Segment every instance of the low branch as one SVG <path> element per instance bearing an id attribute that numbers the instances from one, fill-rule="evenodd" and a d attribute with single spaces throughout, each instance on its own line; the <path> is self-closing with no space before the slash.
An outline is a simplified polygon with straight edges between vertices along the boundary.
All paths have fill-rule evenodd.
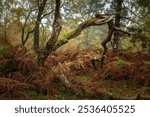
<path id="1" fill-rule="evenodd" d="M 116 31 L 118 31 L 129 35 L 129 37 L 132 33 L 129 32 L 121 29 L 115 26 L 114 27 L 113 21 L 112 19 L 109 23 L 108 21 L 109 30 L 108 34 L 105 40 L 103 40 L 103 42 L 101 44 L 104 49 L 101 60 L 101 67 L 103 67 L 104 59 L 105 59 L 105 55 L 107 52 L 107 43 L 111 41 L 113 33 Z"/>
<path id="2" fill-rule="evenodd" d="M 128 34 L 129 37 L 132 33 L 129 32 L 121 29 L 117 27 L 114 26 L 115 31 L 117 31 L 121 32 L 125 34 Z"/>

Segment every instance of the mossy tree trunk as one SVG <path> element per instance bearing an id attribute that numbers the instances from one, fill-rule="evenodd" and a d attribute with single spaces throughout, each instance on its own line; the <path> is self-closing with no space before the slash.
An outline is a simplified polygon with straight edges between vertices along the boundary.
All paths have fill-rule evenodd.
<path id="1" fill-rule="evenodd" d="M 45 61 L 48 56 L 52 51 L 53 47 L 55 44 L 61 31 L 61 27 L 62 28 L 60 23 L 61 21 L 60 8 L 61 0 L 55 0 L 55 5 L 56 3 L 55 10 L 55 14 L 53 24 L 53 31 L 51 36 L 47 43 L 46 42 L 46 47 L 42 50 L 39 51 L 38 56 L 38 60 L 39 64 L 42 64 L 43 65 Z"/>
<path id="2" fill-rule="evenodd" d="M 97 26 L 105 24 L 112 20 L 113 18 L 112 16 L 108 16 L 101 14 L 100 13 L 100 17 L 96 17 L 86 21 L 80 24 L 76 29 L 65 35 L 64 39 L 60 39 L 60 41 L 57 41 L 61 30 L 60 19 L 61 21 L 60 11 L 59 13 L 60 4 L 61 3 L 57 2 L 61 0 L 56 0 L 56 4 L 55 17 L 53 25 L 53 32 L 51 36 L 51 37 L 47 43 L 45 48 L 44 49 L 40 51 L 39 56 L 39 63 L 43 65 L 44 65 L 45 60 L 46 60 L 50 53 L 54 51 L 63 45 L 67 43 L 68 43 L 69 40 L 74 38 L 78 36 L 82 31 L 91 26 Z"/>
<path id="3" fill-rule="evenodd" d="M 50 38 L 46 44 L 45 48 L 39 51 L 39 53 L 38 60 L 39 64 L 44 65 L 45 60 L 47 59 L 50 53 L 51 53 L 63 45 L 67 43 L 68 43 L 69 40 L 74 38 L 78 36 L 82 31 L 91 26 L 99 26 L 104 24 L 108 24 L 109 30 L 108 36 L 107 37 L 102 44 L 104 51 L 103 55 L 107 52 L 107 48 L 106 44 L 111 40 L 112 36 L 114 33 L 114 31 L 120 31 L 124 33 L 129 33 L 122 30 L 116 27 L 113 22 L 113 16 L 109 16 L 102 14 L 96 14 L 95 17 L 80 24 L 76 29 L 65 35 L 64 39 L 60 39 L 60 41 L 58 41 L 58 38 L 62 28 L 60 23 L 61 21 L 60 8 L 61 0 L 56 0 L 55 3 L 56 4 L 55 9 L 55 13 L 53 25 L 53 30 L 52 34 Z"/>

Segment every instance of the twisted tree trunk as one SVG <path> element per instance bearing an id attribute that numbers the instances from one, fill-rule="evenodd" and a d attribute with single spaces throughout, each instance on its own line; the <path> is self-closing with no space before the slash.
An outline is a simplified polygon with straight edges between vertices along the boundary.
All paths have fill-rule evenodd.
<path id="1" fill-rule="evenodd" d="M 107 48 L 106 44 L 110 41 L 115 30 L 116 31 L 126 32 L 114 26 L 113 21 L 113 16 L 109 16 L 102 14 L 96 14 L 95 17 L 82 23 L 74 30 L 67 34 L 66 34 L 64 39 L 60 39 L 60 41 L 57 41 L 60 33 L 61 31 L 61 23 L 60 25 L 61 20 L 60 9 L 61 0 L 56 0 L 55 3 L 56 4 L 55 9 L 55 15 L 53 25 L 53 31 L 51 37 L 48 41 L 44 49 L 39 51 L 39 53 L 38 62 L 43 65 L 44 65 L 45 60 L 46 60 L 50 53 L 54 51 L 63 45 L 67 43 L 68 43 L 68 41 L 78 36 L 82 31 L 91 26 L 99 26 L 104 24 L 108 24 L 109 28 L 109 32 L 107 37 L 102 44 L 104 51 L 103 56 L 107 52 Z"/>
<path id="2" fill-rule="evenodd" d="M 38 60 L 39 64 L 45 65 L 44 64 L 44 63 L 49 54 L 51 53 L 54 46 L 56 42 L 61 31 L 61 27 L 60 23 L 61 21 L 60 8 L 61 0 L 55 0 L 56 7 L 55 8 L 55 15 L 53 25 L 53 30 L 52 34 L 50 38 L 46 44 L 46 48 L 45 46 L 44 50 L 39 51 Z"/>
<path id="3" fill-rule="evenodd" d="M 68 42 L 70 40 L 78 36 L 82 31 L 91 26 L 97 26 L 105 24 L 112 20 L 114 18 L 111 16 L 107 16 L 102 14 L 98 14 L 101 16 L 93 18 L 84 22 L 79 25 L 77 29 L 74 30 L 67 34 L 66 33 L 65 39 L 59 39 L 61 40 L 57 42 L 57 40 L 61 30 L 60 19 L 61 19 L 59 11 L 60 6 L 61 5 L 57 3 L 56 5 L 57 9 L 55 11 L 55 18 L 53 26 L 53 31 L 52 35 L 50 39 L 47 43 L 45 48 L 40 53 L 40 57 L 39 62 L 40 64 L 44 64 L 44 63 L 46 59 L 49 55 L 49 54 Z M 57 0 L 55 1 L 59 1 L 61 0 Z"/>

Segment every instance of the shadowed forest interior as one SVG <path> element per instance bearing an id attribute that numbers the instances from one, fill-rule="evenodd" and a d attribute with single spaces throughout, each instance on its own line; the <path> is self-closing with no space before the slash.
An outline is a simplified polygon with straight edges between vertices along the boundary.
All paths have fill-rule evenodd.
<path id="1" fill-rule="evenodd" d="M 0 99 L 11 99 L 15 100 L 22 99 L 45 100 L 54 99 L 91 99 L 104 100 L 143 99 L 150 99 L 150 19 L 150 0 L 123 0 L 0 0 Z"/>

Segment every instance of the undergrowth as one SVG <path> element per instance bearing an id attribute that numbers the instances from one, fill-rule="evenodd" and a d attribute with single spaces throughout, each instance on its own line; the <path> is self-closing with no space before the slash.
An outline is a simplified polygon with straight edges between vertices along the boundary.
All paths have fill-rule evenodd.
<path id="1" fill-rule="evenodd" d="M 45 63 L 44 67 L 39 66 L 33 59 L 31 55 L 27 52 L 26 48 L 22 48 L 14 48 L 6 52 L 5 48 L 0 48 L 0 99 L 37 99 L 41 100 L 52 99 L 121 99 L 116 96 L 128 96 L 127 93 L 130 93 L 129 96 L 135 95 L 136 93 L 141 92 L 137 89 L 144 87 L 150 87 L 150 66 L 149 62 L 150 60 L 150 56 L 145 54 L 139 53 L 132 54 L 128 53 L 119 53 L 115 54 L 110 52 L 107 53 L 106 58 L 104 62 L 103 68 L 97 65 L 97 69 L 92 65 L 91 60 L 96 57 L 98 58 L 101 53 L 98 51 L 87 50 L 77 51 L 67 51 L 63 52 L 57 51 L 52 53 L 48 58 Z"/>
<path id="2" fill-rule="evenodd" d="M 43 67 L 39 67 L 28 54 L 26 49 L 24 48 L 15 48 L 10 52 L 8 53 L 12 53 L 6 56 L 4 56 L 1 54 L 2 56 L 0 60 L 0 99 L 42 99 L 42 94 L 44 99 L 46 99 L 44 96 L 48 98 L 53 92 L 53 87 L 51 81 L 52 78 L 50 76 L 48 77 L 46 76 L 47 70 L 47 69 Z M 32 91 L 36 92 L 36 95 L 31 95 L 31 92 L 34 92 Z"/>

